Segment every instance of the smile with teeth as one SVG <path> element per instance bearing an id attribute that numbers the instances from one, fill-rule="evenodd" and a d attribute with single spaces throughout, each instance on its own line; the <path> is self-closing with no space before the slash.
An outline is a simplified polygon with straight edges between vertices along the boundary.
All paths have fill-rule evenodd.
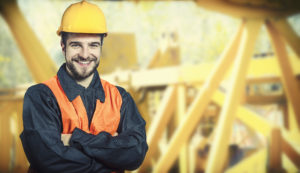
<path id="1" fill-rule="evenodd" d="M 85 62 L 78 62 L 82 64 L 87 64 L 91 62 L 87 61 Z"/>
<path id="2" fill-rule="evenodd" d="M 88 66 L 92 61 L 76 61 L 79 65 L 84 66 Z"/>

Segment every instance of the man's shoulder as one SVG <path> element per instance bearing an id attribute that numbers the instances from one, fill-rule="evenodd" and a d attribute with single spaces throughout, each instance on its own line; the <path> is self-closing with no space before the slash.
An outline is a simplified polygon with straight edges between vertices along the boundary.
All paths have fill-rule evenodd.
<path id="1" fill-rule="evenodd" d="M 28 95 L 36 96 L 38 95 L 42 95 L 46 94 L 47 95 L 51 95 L 52 93 L 52 92 L 49 87 L 42 83 L 38 83 L 40 84 L 37 84 L 30 86 L 27 90 L 25 94 L 25 96 Z"/>

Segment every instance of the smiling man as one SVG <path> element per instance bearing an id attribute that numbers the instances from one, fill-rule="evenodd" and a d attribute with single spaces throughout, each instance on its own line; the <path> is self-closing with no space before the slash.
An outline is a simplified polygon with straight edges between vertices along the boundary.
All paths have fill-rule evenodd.
<path id="1" fill-rule="evenodd" d="M 101 48 L 103 40 L 103 36 L 92 34 L 87 34 L 81 33 L 83 34 L 67 33 L 62 33 L 64 41 L 60 44 L 65 55 L 67 71 L 78 83 L 86 87 L 91 81 L 92 77 L 98 66 L 100 61 Z"/>
<path id="2" fill-rule="evenodd" d="M 119 86 L 115 86 L 100 78 L 97 70 L 100 60 L 103 42 L 104 38 L 107 34 L 105 19 L 102 12 L 96 5 L 83 1 L 71 5 L 66 10 L 62 18 L 62 21 L 57 33 L 61 38 L 61 46 L 66 62 L 60 68 L 56 76 L 40 84 L 35 85 L 29 88 L 24 96 L 23 117 L 24 130 L 20 135 L 25 153 L 30 164 L 29 172 L 50 173 L 83 173 L 120 172 L 137 169 L 141 164 L 144 158 L 148 148 L 146 141 L 145 122 L 139 113 L 135 104 L 129 93 Z"/>

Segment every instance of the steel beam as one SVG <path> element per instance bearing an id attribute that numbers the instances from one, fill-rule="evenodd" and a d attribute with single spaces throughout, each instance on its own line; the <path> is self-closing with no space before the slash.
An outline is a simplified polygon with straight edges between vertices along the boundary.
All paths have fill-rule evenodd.
<path id="1" fill-rule="evenodd" d="M 288 22 L 286 18 L 282 18 L 284 19 L 280 19 L 272 21 L 272 23 L 277 30 L 284 39 L 290 46 L 294 51 L 298 57 L 299 59 L 300 57 L 300 47 L 299 49 L 300 42 L 300 38 L 295 31 Z"/>
<path id="2" fill-rule="evenodd" d="M 215 63 L 203 63 L 205 64 L 189 65 L 182 65 L 174 67 L 168 67 L 152 69 L 147 70 L 129 71 L 130 70 L 120 72 L 120 71 L 110 74 L 102 75 L 102 79 L 103 78 L 113 83 L 118 84 L 118 82 L 123 83 L 127 83 L 130 81 L 129 85 L 135 88 L 146 87 L 152 87 L 163 86 L 171 84 L 177 84 L 181 83 L 186 84 L 198 84 L 202 85 L 206 80 L 208 75 L 213 72 L 213 68 L 215 67 Z M 252 59 L 249 67 L 248 74 L 247 83 L 251 84 L 255 83 L 259 83 L 274 82 L 280 81 L 279 77 L 280 75 L 280 70 L 275 56 L 269 56 L 271 57 L 264 58 Z M 295 57 L 290 57 L 292 67 L 294 70 L 294 75 L 300 75 L 300 61 Z"/>
<path id="3" fill-rule="evenodd" d="M 293 107 L 291 103 L 292 102 L 287 102 L 287 112 L 286 116 L 288 116 L 287 120 L 288 118 L 288 121 L 289 131 L 294 134 L 299 136 L 298 137 L 297 139 L 299 139 L 299 146 L 300 144 L 300 130 L 298 125 L 297 122 L 294 110 L 293 111 Z"/>
<path id="4" fill-rule="evenodd" d="M 188 139 L 191 134 L 195 128 L 209 102 L 211 97 L 223 78 L 230 65 L 233 60 L 238 49 L 241 36 L 244 27 L 244 23 L 242 23 L 239 30 L 234 38 L 223 53 L 219 61 L 215 67 L 200 91 L 196 96 L 192 104 L 189 108 L 185 116 L 183 121 L 182 121 L 172 137 L 167 151 L 162 155 L 155 167 L 154 170 L 155 173 L 167 172 L 174 162 L 178 156 L 179 152 L 178 148 L 182 147 L 182 146 Z"/>
<path id="5" fill-rule="evenodd" d="M 149 146 L 150 146 L 145 159 L 140 169 L 139 168 L 139 172 L 146 172 L 149 167 L 151 167 L 151 161 L 153 156 L 157 150 L 157 148 L 158 142 L 170 119 L 172 114 L 175 110 L 176 102 L 175 103 L 176 97 L 176 86 L 170 85 L 172 86 L 168 86 L 161 101 L 160 106 L 151 124 L 147 133 L 147 141 Z"/>
<path id="6" fill-rule="evenodd" d="M 236 116 L 238 117 L 235 117 L 241 121 L 241 122 L 254 131 L 258 132 L 265 136 L 268 136 L 270 133 L 272 128 L 272 124 L 257 114 L 247 109 L 241 105 L 240 105 L 237 110 Z M 218 91 L 213 95 L 213 96 L 212 100 L 218 105 L 223 107 L 223 106 L 225 103 L 225 96 L 222 92 Z"/>
<path id="7" fill-rule="evenodd" d="M 198 5 L 205 8 L 205 9 L 212 10 L 219 12 L 224 13 L 233 17 L 251 19 L 249 18 L 256 19 L 263 19 L 273 17 L 283 17 L 291 15 L 296 13 L 299 12 L 299 4 L 295 3 L 294 7 L 289 9 L 279 10 L 268 8 L 262 5 L 260 7 L 248 5 L 249 4 L 243 3 L 241 4 L 230 1 L 222 0 L 195 0 Z M 297 8 L 298 5 L 298 10 Z"/>
<path id="8" fill-rule="evenodd" d="M 210 151 L 209 155 L 207 168 L 206 172 L 211 173 L 216 173 L 223 172 L 224 165 L 228 150 L 229 140 L 231 136 L 233 123 L 234 121 L 237 108 L 240 103 L 242 96 L 245 92 L 246 77 L 247 71 L 253 52 L 256 39 L 259 32 L 262 24 L 262 20 L 250 20 L 246 22 L 246 27 L 243 33 L 243 36 L 241 42 L 241 46 L 238 53 L 237 58 L 234 65 L 228 95 L 226 98 L 224 107 L 222 109 L 218 123 L 216 129 L 215 138 Z"/>
<path id="9" fill-rule="evenodd" d="M 0 161 L 0 172 L 9 172 L 10 170 L 11 157 L 10 152 L 12 145 L 13 137 L 9 130 L 10 128 L 10 119 L 11 113 L 14 108 L 14 104 L 10 103 L 1 113 L 0 120 L 0 139 L 1 143 L 0 156 L 1 154 Z"/>
<path id="10" fill-rule="evenodd" d="M 282 139 L 282 149 L 283 151 L 293 163 L 297 168 L 299 171 L 300 169 L 300 156 L 299 152 L 296 152 L 298 151 L 294 149 L 289 142 L 284 139 Z"/>
<path id="11" fill-rule="evenodd" d="M 32 30 L 22 14 L 17 4 L 16 0 L 5 0 L 0 2 L 0 12 L 7 23 L 13 35 L 22 54 L 35 82 L 42 82 L 48 79 L 56 74 L 57 70 L 56 64 L 52 60 Z"/>
<path id="12" fill-rule="evenodd" d="M 269 142 L 269 151 L 268 153 L 269 157 L 268 159 L 269 163 L 268 168 L 268 172 L 272 173 L 273 172 L 284 172 L 282 166 L 282 161 L 281 157 L 282 153 L 282 148 L 281 144 L 282 142 L 281 133 L 279 128 L 274 128 L 271 133 L 271 134 Z"/>
<path id="13" fill-rule="evenodd" d="M 300 92 L 296 77 L 291 66 L 284 43 L 280 34 L 276 28 L 274 26 L 274 22 L 270 21 L 266 22 L 268 32 L 270 37 L 272 41 L 272 45 L 274 49 L 277 56 L 282 75 L 282 81 L 284 85 L 284 89 L 286 94 L 289 101 L 291 101 L 292 106 L 295 113 L 296 118 L 298 126 L 299 128 L 300 126 L 300 109 L 299 105 L 300 101 Z"/>
<path id="14" fill-rule="evenodd" d="M 178 85 L 177 94 L 177 99 L 176 122 L 176 126 L 179 126 L 181 121 L 183 120 L 185 115 L 186 109 L 186 87 L 182 84 L 180 85 Z M 187 173 L 188 171 L 188 152 L 187 143 L 185 143 L 181 148 L 177 148 L 180 149 L 179 159 L 179 167 L 180 173 Z"/>

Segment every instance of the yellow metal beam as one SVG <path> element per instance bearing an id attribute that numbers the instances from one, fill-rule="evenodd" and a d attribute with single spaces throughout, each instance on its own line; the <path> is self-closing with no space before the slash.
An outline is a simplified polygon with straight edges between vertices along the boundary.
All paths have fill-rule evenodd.
<path id="1" fill-rule="evenodd" d="M 300 126 L 300 109 L 299 105 L 300 101 L 300 92 L 296 77 L 295 76 L 286 51 L 285 45 L 280 34 L 274 26 L 273 22 L 271 21 L 267 21 L 266 23 L 269 35 L 272 41 L 272 45 L 275 50 L 281 70 L 282 74 L 282 81 L 284 85 L 284 89 L 286 94 L 289 101 L 291 101 L 292 106 L 295 113 L 296 118 L 298 126 L 299 128 Z"/>
<path id="2" fill-rule="evenodd" d="M 0 139 L 1 143 L 0 156 L 1 154 L 0 161 L 0 172 L 9 172 L 10 168 L 9 166 L 11 162 L 10 150 L 12 145 L 13 137 L 9 131 L 10 127 L 10 123 L 9 122 L 11 114 L 11 110 L 13 110 L 14 106 L 14 105 L 10 103 L 1 113 L 0 120 Z"/>
<path id="3" fill-rule="evenodd" d="M 182 85 L 178 85 L 177 94 L 177 109 L 176 114 L 177 114 L 176 124 L 177 128 L 180 124 L 180 123 L 184 118 L 186 110 L 186 88 L 185 86 L 181 84 Z M 187 173 L 188 171 L 188 152 L 187 143 L 185 143 L 181 148 L 177 148 L 181 150 L 179 156 L 179 167 L 180 173 Z"/>
<path id="4" fill-rule="evenodd" d="M 239 120 L 248 127 L 254 131 L 259 133 L 266 137 L 270 136 L 271 131 L 274 127 L 274 125 L 269 122 L 265 119 L 261 117 L 261 116 L 250 110 L 241 105 L 238 108 L 236 115 L 238 120 Z M 299 131 L 292 131 L 290 130 L 288 131 L 282 128 L 282 135 L 284 139 L 288 139 L 290 143 L 291 142 L 296 146 L 300 146 L 300 135 Z M 213 97 L 213 101 L 217 104 L 221 106 L 225 105 L 224 104 L 225 96 L 222 92 L 218 91 L 214 93 Z M 290 120 L 293 121 L 293 120 L 294 119 Z"/>
<path id="5" fill-rule="evenodd" d="M 299 137 L 295 138 L 299 140 L 299 146 L 300 144 L 300 130 L 298 125 L 297 124 L 296 116 L 295 115 L 295 111 L 294 113 L 293 108 L 291 102 L 287 102 L 287 107 L 288 105 L 287 112 L 286 116 L 288 116 L 289 130 L 292 133 L 296 135 L 299 135 L 297 136 Z"/>
<path id="6" fill-rule="evenodd" d="M 284 153 L 285 153 L 298 169 L 299 171 L 300 169 L 300 155 L 298 151 L 297 153 L 297 149 L 296 151 L 284 138 L 282 141 L 282 149 Z"/>
<path id="7" fill-rule="evenodd" d="M 23 125 L 22 118 L 22 114 L 23 96 L 18 99 L 12 100 L 0 101 L 1 108 L 0 123 L 0 139 L 1 145 L 0 156 L 1 154 L 0 161 L 0 172 L 27 172 L 29 166 L 20 140 L 19 139 L 19 134 L 21 133 Z"/>
<path id="8" fill-rule="evenodd" d="M 117 72 L 110 74 L 102 75 L 102 78 L 109 80 L 109 81 L 117 84 L 118 82 L 125 83 L 130 81 L 130 86 L 135 88 L 146 87 L 164 86 L 170 84 L 186 83 L 191 84 L 203 84 L 207 78 L 207 77 L 212 71 L 216 63 L 202 63 L 204 64 L 190 65 L 182 65 L 174 67 L 167 67 L 154 69 L 134 71 L 127 71 Z M 247 84 L 272 82 L 276 82 L 280 81 L 280 76 L 281 74 L 279 66 L 275 56 L 264 58 L 256 58 L 251 60 L 250 66 L 248 72 Z M 293 75 L 300 75 L 300 59 L 292 56 L 293 57 L 289 57 L 293 70 Z M 159 78 L 156 77 L 159 76 Z"/>
<path id="9" fill-rule="evenodd" d="M 289 158 L 288 158 L 284 153 L 282 157 L 283 162 L 283 166 L 286 171 L 290 173 L 294 173 L 298 171 L 299 170 Z"/>
<path id="10" fill-rule="evenodd" d="M 151 161 L 153 156 L 157 150 L 157 148 L 158 142 L 170 119 L 172 114 L 175 110 L 176 101 L 176 86 L 172 85 L 171 85 L 169 86 L 168 86 L 161 101 L 160 106 L 151 124 L 147 133 L 147 141 L 149 146 L 151 146 L 148 151 L 144 162 L 139 170 L 139 172 L 145 172 L 150 166 L 151 168 Z"/>
<path id="11" fill-rule="evenodd" d="M 16 141 L 15 149 L 16 151 L 15 163 L 15 167 L 13 172 L 20 172 L 20 173 L 24 172 L 24 173 L 28 171 L 29 164 L 25 155 L 21 141 L 19 138 L 19 136 L 21 133 L 23 129 L 23 120 L 22 116 L 23 106 L 23 98 L 22 98 L 17 101 L 11 103 L 15 105 L 15 109 L 14 107 L 15 114 L 13 116 L 13 120 L 14 120 L 16 125 L 15 130 L 16 133 L 13 134 Z"/>
<path id="12" fill-rule="evenodd" d="M 270 77 L 270 78 L 274 77 L 278 77 L 281 76 L 281 72 L 280 67 L 277 60 L 277 56 L 269 56 L 271 57 L 260 59 L 262 58 L 256 58 L 251 60 L 250 67 L 248 72 L 248 76 L 252 78 L 258 78 L 260 77 L 265 78 Z M 287 58 L 291 61 L 291 66 L 293 70 L 293 74 L 296 75 L 300 75 L 300 59 L 294 56 L 291 56 Z"/>
<path id="13" fill-rule="evenodd" d="M 270 76 L 266 75 L 265 77 L 248 77 L 247 79 L 247 83 L 248 85 L 255 84 L 271 83 L 281 82 L 280 81 L 280 77 L 278 76 Z M 268 68 L 268 65 L 264 65 L 267 66 Z"/>
<path id="14" fill-rule="evenodd" d="M 285 101 L 285 97 L 282 93 L 281 95 L 258 95 L 250 96 L 246 96 L 245 101 L 246 103 L 256 105 L 264 105 L 276 103 L 281 103 L 279 102 Z"/>
<path id="15" fill-rule="evenodd" d="M 286 18 L 283 19 L 273 20 L 272 23 L 277 30 L 294 51 L 297 55 L 299 59 L 300 57 L 300 47 L 299 49 L 300 42 L 300 38 L 295 31 L 288 22 Z"/>
<path id="16" fill-rule="evenodd" d="M 265 136 L 269 136 L 270 133 L 273 125 L 266 120 L 252 111 L 251 111 L 240 105 L 237 110 L 237 111 L 236 115 L 239 120 L 254 131 L 258 132 L 264 135 Z M 223 107 L 223 106 L 225 102 L 225 96 L 222 92 L 218 91 L 214 93 L 212 100 L 217 104 Z"/>
<path id="17" fill-rule="evenodd" d="M 246 4 L 241 4 L 235 3 L 231 1 L 221 0 L 195 0 L 198 5 L 207 9 L 212 10 L 219 12 L 224 13 L 231 16 L 239 18 L 243 18 L 250 19 L 250 18 L 263 19 L 273 17 L 283 17 L 291 15 L 296 13 L 299 12 L 299 4 L 295 4 L 298 6 L 293 6 L 295 7 L 290 9 L 278 10 L 269 8 L 262 6 L 261 7 L 253 6 Z"/>
<path id="18" fill-rule="evenodd" d="M 282 166 L 282 161 L 281 157 L 282 153 L 282 142 L 281 133 L 279 128 L 274 128 L 271 133 L 270 139 L 269 142 L 269 155 L 268 162 L 269 160 L 268 168 L 268 172 L 272 173 L 273 172 L 284 172 Z"/>
<path id="19" fill-rule="evenodd" d="M 35 82 L 41 82 L 46 80 L 55 75 L 57 71 L 57 67 L 41 44 L 36 36 L 26 21 L 19 8 L 17 4 L 16 0 L 2 0 L 0 3 L 0 12 L 10 28 L 17 43 L 19 48 L 23 55 Z"/>
<path id="20" fill-rule="evenodd" d="M 225 161 L 227 153 L 227 149 L 229 145 L 229 140 L 231 135 L 233 122 L 234 122 L 236 111 L 237 108 L 245 91 L 246 77 L 247 69 L 252 56 L 252 53 L 254 49 L 254 45 L 262 24 L 262 20 L 248 20 L 246 23 L 246 27 L 243 33 L 243 36 L 241 42 L 241 46 L 238 53 L 236 61 L 234 65 L 230 88 L 225 103 L 224 107 L 222 109 L 218 123 L 216 129 L 215 138 L 210 151 L 208 160 L 207 171 L 209 173 L 218 173 L 223 171 Z"/>
<path id="21" fill-rule="evenodd" d="M 186 141 L 187 143 L 188 138 L 191 134 L 195 128 L 209 102 L 211 97 L 228 69 L 238 49 L 239 43 L 244 26 L 244 23 L 242 23 L 239 30 L 234 38 L 223 53 L 219 61 L 215 67 L 213 71 L 207 79 L 207 80 L 200 92 L 196 95 L 195 99 L 185 115 L 184 119 L 179 126 L 172 137 L 168 148 L 166 152 L 161 157 L 155 167 L 154 170 L 155 173 L 167 172 L 171 166 L 174 162 L 179 153 L 178 147 L 180 148 Z"/>
<path id="22" fill-rule="evenodd" d="M 240 105 L 236 114 L 237 117 L 241 122 L 254 131 L 259 133 L 268 138 L 271 132 L 274 127 L 275 126 L 260 116 L 248 109 Z M 287 158 L 283 158 L 284 168 L 290 173 L 294 168 L 288 165 L 292 165 L 291 164 L 296 166 L 300 165 L 299 160 L 300 160 L 299 156 L 299 152 L 294 149 L 290 143 L 293 143 L 293 146 L 300 146 L 300 137 L 298 131 L 288 131 L 281 129 L 283 134 L 283 138 L 284 142 L 283 141 L 282 149 L 286 154 L 289 159 L 287 162 Z M 244 172 L 245 168 L 248 170 L 253 168 L 250 163 L 251 163 L 250 158 L 246 158 L 235 166 L 225 172 Z M 219 91 L 216 91 L 213 97 L 213 101 L 217 104 L 221 106 L 224 104 L 225 97 L 223 93 Z M 267 161 L 265 160 L 262 162 L 254 168 L 261 171 L 264 167 L 266 170 L 266 164 L 260 164 Z M 260 171 L 253 171 L 255 172 L 262 172 Z M 290 167 L 286 167 L 286 164 Z M 260 168 L 255 168 L 258 166 Z M 255 162 L 259 163 L 260 161 Z M 287 141 L 288 138 L 288 143 Z"/>

